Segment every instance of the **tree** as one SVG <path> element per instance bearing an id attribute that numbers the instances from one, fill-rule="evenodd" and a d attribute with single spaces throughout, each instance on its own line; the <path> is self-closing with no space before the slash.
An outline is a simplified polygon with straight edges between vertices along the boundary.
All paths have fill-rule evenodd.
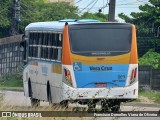
<path id="1" fill-rule="evenodd" d="M 100 20 L 102 22 L 106 22 L 108 19 L 108 15 L 100 13 L 93 13 L 85 12 L 81 17 L 81 19 L 93 19 Z"/>
<path id="2" fill-rule="evenodd" d="M 78 14 L 78 8 L 70 5 L 70 4 L 65 2 L 49 3 L 45 1 L 47 0 L 20 0 L 21 10 L 21 12 L 20 17 L 22 21 L 19 23 L 20 33 L 24 33 L 25 26 L 32 22 L 49 21 L 53 21 L 62 19 L 71 18 L 79 18 Z M 0 3 L 0 18 L 4 18 L 2 19 L 0 19 L 0 37 L 10 36 L 9 35 L 9 30 L 11 25 L 12 15 L 12 7 L 13 9 L 12 1 L 14 0 L 1 0 Z"/>
<path id="3" fill-rule="evenodd" d="M 142 11 L 137 13 L 133 12 L 131 14 L 132 17 L 129 17 L 124 14 L 125 13 L 121 13 L 120 12 L 119 17 L 127 22 L 131 23 L 136 24 L 138 31 L 142 33 L 148 33 L 153 32 L 151 33 L 157 34 L 158 27 L 160 26 L 160 1 L 158 0 L 149 0 L 148 3 L 147 5 L 147 3 L 144 5 L 139 6 L 139 9 Z M 143 2 L 142 0 L 141 2 Z"/>

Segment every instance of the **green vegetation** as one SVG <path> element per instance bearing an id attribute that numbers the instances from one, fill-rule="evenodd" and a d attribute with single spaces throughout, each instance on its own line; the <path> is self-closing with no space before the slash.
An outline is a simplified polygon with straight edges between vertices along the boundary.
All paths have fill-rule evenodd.
<path id="1" fill-rule="evenodd" d="M 103 22 L 106 22 L 108 19 L 108 15 L 107 14 L 97 13 L 90 13 L 86 12 L 80 17 L 83 19 L 94 19 L 99 20 Z"/>
<path id="2" fill-rule="evenodd" d="M 119 17 L 129 23 L 137 24 L 136 25 L 136 26 L 139 32 L 146 33 L 150 33 L 151 31 L 150 27 L 151 28 L 153 28 L 152 33 L 158 34 L 157 33 L 157 29 L 160 24 L 160 13 L 159 6 L 160 4 L 158 0 L 147 0 L 149 1 L 145 3 L 147 4 L 141 5 L 140 4 L 139 8 L 141 12 L 133 12 L 129 15 L 131 15 L 131 17 L 129 17 L 123 13 L 121 13 L 120 12 Z"/>
<path id="3" fill-rule="evenodd" d="M 160 92 L 156 91 L 141 91 L 140 93 L 139 91 L 139 96 L 142 96 L 147 97 L 152 100 L 156 103 L 160 104 Z"/>
<path id="4" fill-rule="evenodd" d="M 149 65 L 154 66 L 152 67 L 156 69 L 160 68 L 160 54 L 157 53 L 152 50 L 149 50 L 148 52 L 139 59 L 139 64 L 142 65 Z"/>
<path id="5" fill-rule="evenodd" d="M 0 88 L 11 87 L 23 87 L 23 83 L 22 79 L 20 79 L 17 75 L 13 74 L 9 76 L 4 76 L 0 78 Z"/>
<path id="6" fill-rule="evenodd" d="M 22 65 L 18 66 L 16 71 L 10 75 L 4 75 L 0 77 L 0 88 L 3 89 L 8 88 L 8 87 L 13 89 L 15 87 L 23 87 L 22 73 L 23 67 L 20 66 Z"/>
<path id="7" fill-rule="evenodd" d="M 23 33 L 24 33 L 24 29 L 29 23 L 36 22 L 51 21 L 55 21 L 63 19 L 77 19 L 81 18 L 96 19 L 103 21 L 106 21 L 107 17 L 108 16 L 101 13 L 84 13 L 84 15 L 80 16 L 78 14 L 78 7 L 73 6 L 66 2 L 62 2 L 50 3 L 45 0 L 20 0 L 20 6 L 21 4 L 20 11 L 20 17 L 21 21 L 19 24 L 19 30 L 20 34 Z M 13 9 L 13 5 L 12 0 L 0 0 L 0 18 L 4 18 L 2 19 L 0 19 L 0 37 L 4 37 L 9 36 L 10 27 L 12 23 L 12 19 L 13 13 L 12 14 Z"/>

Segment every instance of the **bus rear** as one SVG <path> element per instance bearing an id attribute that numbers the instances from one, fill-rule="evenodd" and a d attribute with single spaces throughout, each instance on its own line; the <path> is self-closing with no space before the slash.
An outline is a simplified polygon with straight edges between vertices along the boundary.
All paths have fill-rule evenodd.
<path id="1" fill-rule="evenodd" d="M 113 104 L 120 105 L 120 102 L 123 101 L 138 98 L 138 58 L 137 54 L 136 31 L 135 26 L 130 24 L 120 23 L 89 23 L 87 24 L 77 24 L 65 25 L 64 31 L 63 50 L 62 56 L 63 74 L 63 90 L 64 88 L 63 97 L 64 100 L 78 100 L 85 103 L 86 101 L 91 100 L 95 101 L 94 104 L 100 100 L 105 99 L 106 101 L 110 100 L 114 101 Z"/>

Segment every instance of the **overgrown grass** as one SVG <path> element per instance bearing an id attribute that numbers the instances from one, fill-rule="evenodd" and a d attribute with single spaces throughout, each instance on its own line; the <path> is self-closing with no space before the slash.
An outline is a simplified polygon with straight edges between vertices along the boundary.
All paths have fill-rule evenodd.
<path id="1" fill-rule="evenodd" d="M 160 92 L 156 91 L 140 91 L 139 94 L 139 96 L 142 96 L 147 97 L 152 100 L 156 103 L 160 104 Z"/>
<path id="2" fill-rule="evenodd" d="M 13 72 L 13 73 L 9 75 L 7 74 L 0 77 L 0 88 L 9 87 L 23 87 L 22 73 L 22 69 L 23 70 L 21 66 L 17 67 L 17 70 L 14 71 L 16 72 Z"/>
<path id="3" fill-rule="evenodd" d="M 13 74 L 9 76 L 4 76 L 0 78 L 0 87 L 23 87 L 23 83 L 22 78 L 21 80 L 18 76 L 17 78 L 17 75 Z"/>

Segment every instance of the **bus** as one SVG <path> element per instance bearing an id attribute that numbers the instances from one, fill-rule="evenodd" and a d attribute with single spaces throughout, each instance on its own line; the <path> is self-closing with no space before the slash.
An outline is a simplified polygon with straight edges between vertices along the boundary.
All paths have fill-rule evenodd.
<path id="1" fill-rule="evenodd" d="M 25 29 L 25 34 L 24 38 L 25 42 L 25 65 L 23 75 L 24 92 L 25 96 L 30 97 L 32 105 L 40 105 L 40 101 L 47 101 L 51 104 L 62 104 L 66 105 L 70 102 L 77 102 L 83 105 L 88 105 L 88 110 L 96 109 L 98 103 L 103 111 L 119 111 L 121 102 L 137 99 L 138 95 L 138 58 L 137 51 L 136 30 L 135 25 L 127 23 L 100 22 L 97 20 L 81 20 L 67 19 L 63 20 L 50 22 L 38 22 L 29 24 Z"/>

